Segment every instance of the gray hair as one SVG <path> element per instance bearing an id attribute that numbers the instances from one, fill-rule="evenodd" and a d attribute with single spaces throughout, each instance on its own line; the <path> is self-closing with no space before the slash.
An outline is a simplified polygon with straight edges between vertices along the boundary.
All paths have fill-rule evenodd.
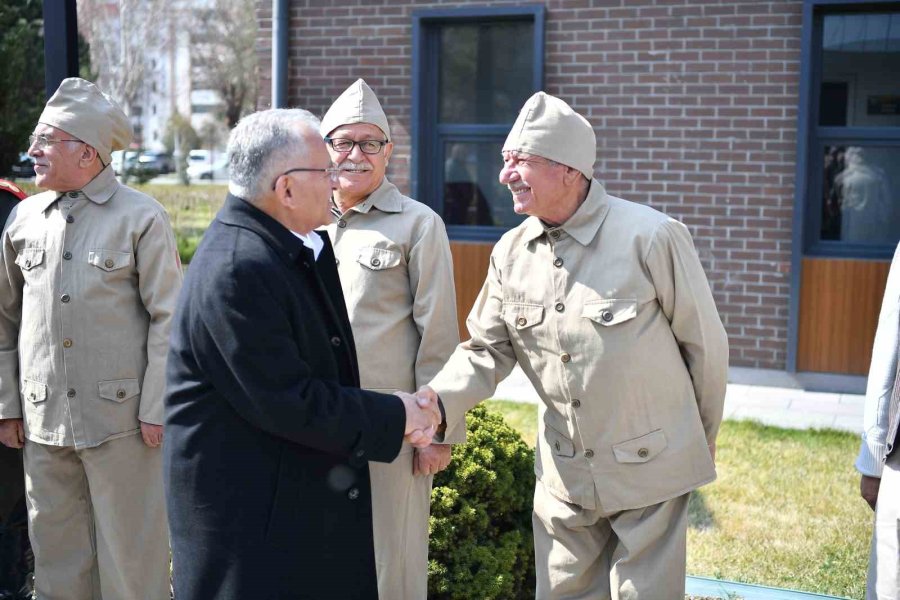
<path id="1" fill-rule="evenodd" d="M 270 192 L 272 183 L 285 168 L 288 161 L 304 155 L 307 149 L 303 133 L 295 125 L 304 124 L 314 133 L 318 132 L 320 121 L 311 112 L 301 109 L 270 109 L 251 114 L 240 120 L 230 135 L 227 149 L 229 172 L 229 192 L 244 199 L 254 203 Z"/>

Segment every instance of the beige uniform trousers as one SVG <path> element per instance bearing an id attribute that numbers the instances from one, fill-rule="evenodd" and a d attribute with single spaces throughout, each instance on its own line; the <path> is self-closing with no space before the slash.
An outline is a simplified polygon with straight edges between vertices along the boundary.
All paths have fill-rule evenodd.
<path id="1" fill-rule="evenodd" d="M 688 493 L 648 507 L 608 513 L 599 508 L 591 510 L 557 499 L 538 481 L 535 489 L 533 523 L 537 581 L 536 600 L 683 600 L 685 587 L 686 535 L 688 520 Z"/>
<path id="2" fill-rule="evenodd" d="M 900 452 L 894 452 L 888 459 L 883 470 L 876 507 L 875 522 L 872 541 L 867 584 L 866 600 L 900 600 Z"/>
<path id="3" fill-rule="evenodd" d="M 25 443 L 24 456 L 30 536 L 35 558 L 35 597 L 46 600 L 167 600 L 169 596 L 168 536 L 162 478 L 162 450 L 146 447 L 140 435 L 131 435 L 85 449 L 45 445 L 29 440 Z"/>
<path id="4" fill-rule="evenodd" d="M 413 476 L 413 447 L 405 442 L 398 457 L 391 463 L 369 462 L 372 492 L 373 522 L 376 568 L 380 600 L 424 600 L 427 596 L 427 580 L 430 501 L 433 476 Z"/>

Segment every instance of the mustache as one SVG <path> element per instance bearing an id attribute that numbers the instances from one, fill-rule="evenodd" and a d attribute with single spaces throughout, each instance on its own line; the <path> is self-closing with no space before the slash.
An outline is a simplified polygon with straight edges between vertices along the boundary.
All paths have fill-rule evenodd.
<path id="1" fill-rule="evenodd" d="M 368 171 L 372 170 L 372 166 L 368 164 L 364 163 L 353 163 L 352 161 L 346 160 L 337 165 L 337 168 L 343 171 Z"/>

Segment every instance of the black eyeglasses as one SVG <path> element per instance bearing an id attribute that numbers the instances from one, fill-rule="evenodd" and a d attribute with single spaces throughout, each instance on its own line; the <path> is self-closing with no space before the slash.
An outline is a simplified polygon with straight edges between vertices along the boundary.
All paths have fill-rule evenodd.
<path id="1" fill-rule="evenodd" d="M 365 140 L 357 141 L 349 139 L 341 138 L 334 139 L 327 136 L 324 139 L 326 143 L 330 145 L 333 150 L 340 153 L 351 153 L 354 146 L 359 146 L 360 150 L 365 154 L 373 155 L 379 153 L 384 146 L 390 141 L 388 140 Z"/>
<path id="2" fill-rule="evenodd" d="M 36 146 L 38 150 L 44 150 L 51 145 L 62 142 L 74 142 L 85 143 L 81 140 L 75 139 L 54 139 L 44 134 L 34 135 L 36 134 L 31 134 L 28 139 L 29 147 Z"/>
<path id="3" fill-rule="evenodd" d="M 331 167 L 322 169 L 314 168 L 294 168 L 286 171 L 277 176 L 273 182 L 272 187 L 273 192 L 276 188 L 277 180 L 281 177 L 294 172 L 314 172 L 323 174 L 323 177 L 334 179 L 338 178 L 341 169 L 334 167 Z"/>

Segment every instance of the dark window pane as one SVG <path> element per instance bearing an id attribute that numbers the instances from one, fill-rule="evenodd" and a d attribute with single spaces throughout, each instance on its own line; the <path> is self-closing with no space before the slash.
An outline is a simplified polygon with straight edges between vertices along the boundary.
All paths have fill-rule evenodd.
<path id="1" fill-rule="evenodd" d="M 534 24 L 530 21 L 503 21 L 492 23 L 451 24 L 440 28 L 439 87 L 439 121 L 446 123 L 471 123 L 484 124 L 513 122 L 519 109 L 532 92 L 533 47 L 531 42 Z"/>
<path id="2" fill-rule="evenodd" d="M 502 166 L 501 150 L 502 141 L 491 142 L 445 142 L 444 147 L 444 162 L 443 217 L 447 225 L 479 225 L 511 228 L 521 223 L 524 217 L 514 214 L 511 195 L 508 189 L 497 180 Z"/>
<path id="3" fill-rule="evenodd" d="M 824 16 L 822 39 L 822 77 L 820 125 L 868 126 L 873 127 L 900 126 L 900 12 L 837 14 Z"/>
<path id="4" fill-rule="evenodd" d="M 874 244 L 896 244 L 900 236 L 900 147 L 860 146 L 825 146 L 821 239 Z"/>

